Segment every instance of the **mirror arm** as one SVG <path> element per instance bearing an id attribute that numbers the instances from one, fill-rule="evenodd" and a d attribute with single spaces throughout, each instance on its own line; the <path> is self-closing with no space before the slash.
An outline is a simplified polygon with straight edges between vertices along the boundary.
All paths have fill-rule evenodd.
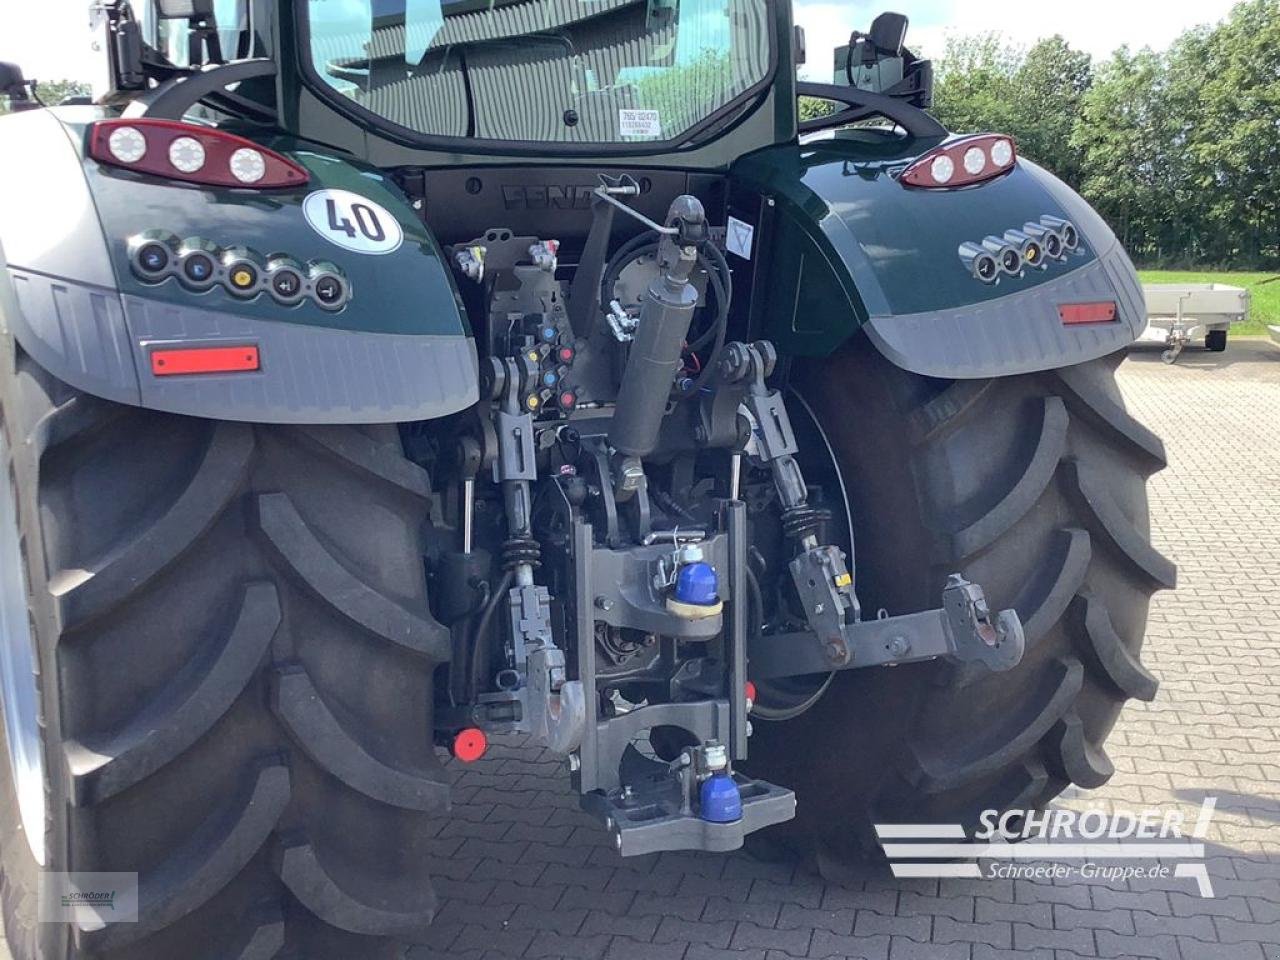
<path id="1" fill-rule="evenodd" d="M 828 116 L 800 121 L 798 127 L 800 134 L 854 122 L 876 115 L 885 117 L 904 129 L 910 135 L 917 138 L 944 137 L 949 132 L 939 122 L 926 112 L 894 96 L 833 84 L 799 81 L 796 85 L 796 94 L 847 104 L 849 108 Z"/>
<path id="2" fill-rule="evenodd" d="M 230 104 L 238 105 L 248 101 L 223 89 L 229 85 L 255 78 L 276 76 L 277 70 L 276 63 L 263 57 L 207 67 L 195 73 L 186 73 L 172 77 L 132 101 L 123 113 L 125 117 L 147 117 L 180 120 L 191 107 L 204 98 L 222 98 Z M 257 113 L 267 109 L 254 104 Z"/>

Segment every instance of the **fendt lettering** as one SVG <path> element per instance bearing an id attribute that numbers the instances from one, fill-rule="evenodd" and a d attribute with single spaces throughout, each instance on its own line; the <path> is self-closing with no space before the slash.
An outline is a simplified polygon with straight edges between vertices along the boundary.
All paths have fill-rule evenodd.
<path id="1" fill-rule="evenodd" d="M 531 210 L 554 209 L 558 210 L 587 209 L 591 206 L 594 187 L 590 184 L 561 186 L 555 185 L 530 186 L 526 185 L 503 185 L 502 192 L 505 205 L 508 210 Z"/>

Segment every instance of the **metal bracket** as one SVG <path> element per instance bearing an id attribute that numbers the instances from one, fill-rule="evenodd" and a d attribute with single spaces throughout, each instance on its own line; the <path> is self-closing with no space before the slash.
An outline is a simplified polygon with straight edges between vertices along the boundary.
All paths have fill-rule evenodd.
<path id="1" fill-rule="evenodd" d="M 687 731 L 698 744 L 722 743 L 731 761 L 745 758 L 747 749 L 746 680 L 746 505 L 739 500 L 724 503 L 723 532 L 709 535 L 700 545 L 706 557 L 722 571 L 726 602 L 723 628 L 729 673 L 727 691 L 707 691 L 704 699 L 643 705 L 620 715 L 598 715 L 596 653 L 593 638 L 596 622 L 636 625 L 670 636 L 708 637 L 721 631 L 721 619 L 689 621 L 671 617 L 653 599 L 652 577 L 657 560 L 677 546 L 682 530 L 654 534 L 652 544 L 620 551 L 594 546 L 591 526 L 577 516 L 573 520 L 573 541 L 578 669 L 590 712 L 579 752 L 569 758 L 581 806 L 602 820 L 613 836 L 615 847 L 624 856 L 679 849 L 725 851 L 740 848 L 747 833 L 793 818 L 796 800 L 792 791 L 734 773 L 742 804 L 742 818 L 728 823 L 709 822 L 696 809 L 694 799 L 698 783 L 691 766 L 676 767 L 643 757 L 633 744 L 637 737 L 657 726 L 675 726 Z"/>
<path id="2" fill-rule="evenodd" d="M 845 624 L 842 630 L 843 651 L 812 631 L 754 636 L 749 639 L 750 675 L 759 680 L 824 673 L 847 669 L 893 665 L 940 658 L 966 663 L 981 663 L 994 672 L 1009 671 L 1021 661 L 1025 648 L 1025 636 L 1017 612 L 1003 609 L 993 619 L 981 587 L 953 573 L 944 589 L 941 609 Z"/>
<path id="3" fill-rule="evenodd" d="M 565 652 L 554 646 L 544 646 L 530 653 L 527 660 L 528 700 L 527 726 L 534 738 L 555 752 L 566 756 L 581 745 L 586 725 L 586 705 L 584 688 L 581 681 L 566 681 Z"/>

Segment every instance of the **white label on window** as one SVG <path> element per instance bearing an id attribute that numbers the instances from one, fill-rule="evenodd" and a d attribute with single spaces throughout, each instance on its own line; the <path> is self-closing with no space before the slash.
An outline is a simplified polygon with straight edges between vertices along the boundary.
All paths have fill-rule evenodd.
<path id="1" fill-rule="evenodd" d="M 364 254 L 384 254 L 392 252 L 401 245 L 403 238 L 401 226 L 389 211 L 364 196 L 342 189 L 323 189 L 310 193 L 303 202 L 304 216 L 311 227 L 327 240 L 348 250 Z"/>
<path id="2" fill-rule="evenodd" d="M 624 137 L 661 137 L 661 125 L 659 111 L 651 109 L 635 109 L 625 108 L 619 110 L 619 134 Z"/>
<path id="3" fill-rule="evenodd" d="M 746 260 L 750 260 L 753 240 L 754 229 L 752 225 L 730 216 L 727 223 L 726 246 L 728 251 Z"/>

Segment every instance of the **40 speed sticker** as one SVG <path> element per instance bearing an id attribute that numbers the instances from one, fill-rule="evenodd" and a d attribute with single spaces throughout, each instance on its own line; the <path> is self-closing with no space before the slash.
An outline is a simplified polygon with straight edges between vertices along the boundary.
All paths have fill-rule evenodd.
<path id="1" fill-rule="evenodd" d="M 375 255 L 391 253 L 401 245 L 403 238 L 401 226 L 393 215 L 383 207 L 359 194 L 340 189 L 323 189 L 308 194 L 303 203 L 303 213 L 309 225 L 326 240 L 353 252 Z"/>

